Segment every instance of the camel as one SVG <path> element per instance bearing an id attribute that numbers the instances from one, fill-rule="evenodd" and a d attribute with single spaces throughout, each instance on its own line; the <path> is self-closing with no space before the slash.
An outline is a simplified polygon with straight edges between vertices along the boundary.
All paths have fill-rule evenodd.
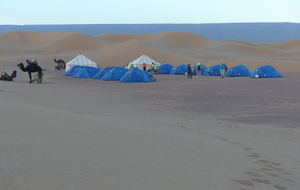
<path id="1" fill-rule="evenodd" d="M 65 61 L 64 61 L 61 59 L 58 60 L 54 59 L 54 62 L 58 64 L 55 68 L 59 70 L 64 69 L 65 69 L 66 65 Z"/>
<path id="2" fill-rule="evenodd" d="M 25 67 L 24 68 L 24 64 L 22 63 L 21 63 L 17 65 L 23 72 L 28 72 L 29 78 L 30 78 L 30 82 L 28 83 L 32 83 L 33 82 L 32 79 L 31 73 L 39 72 L 38 73 L 38 82 L 36 83 L 41 83 L 42 81 L 43 71 L 42 73 L 42 68 L 36 64 L 30 64 Z"/>
<path id="3" fill-rule="evenodd" d="M 13 71 L 12 75 L 10 76 L 4 71 L 2 71 L 0 76 L 0 80 L 7 81 L 13 81 L 13 80 L 17 75 L 17 71 Z"/>

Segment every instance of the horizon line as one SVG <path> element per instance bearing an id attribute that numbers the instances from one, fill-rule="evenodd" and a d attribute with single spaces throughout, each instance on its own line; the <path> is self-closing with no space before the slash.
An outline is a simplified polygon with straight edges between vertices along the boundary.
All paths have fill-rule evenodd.
<path id="1" fill-rule="evenodd" d="M 0 24 L 0 26 L 24 26 L 41 25 L 39 26 L 48 25 L 196 25 L 219 24 L 258 24 L 279 23 L 283 23 L 300 24 L 296 22 L 229 22 L 227 23 L 108 23 L 90 24 L 53 24 Z"/>

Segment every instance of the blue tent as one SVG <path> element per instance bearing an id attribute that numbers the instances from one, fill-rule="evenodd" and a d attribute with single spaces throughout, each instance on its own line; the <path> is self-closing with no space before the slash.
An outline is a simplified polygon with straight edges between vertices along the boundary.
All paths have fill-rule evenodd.
<path id="1" fill-rule="evenodd" d="M 79 67 L 78 67 L 73 75 L 74 78 L 90 78 L 95 75 L 95 73 L 99 72 L 101 70 L 98 68 L 87 66 L 81 66 Z"/>
<path id="2" fill-rule="evenodd" d="M 221 76 L 220 71 L 220 65 L 213 65 L 215 66 L 207 67 L 203 74 L 205 76 Z"/>
<path id="3" fill-rule="evenodd" d="M 66 72 L 63 76 L 73 76 L 73 74 L 76 70 L 77 68 L 82 67 L 77 65 L 75 66 L 74 66 Z"/>
<path id="4" fill-rule="evenodd" d="M 164 64 L 160 66 L 159 67 L 157 70 L 158 73 L 163 74 L 170 74 L 171 70 L 172 70 L 173 66 L 169 64 Z"/>
<path id="5" fill-rule="evenodd" d="M 282 76 L 274 67 L 269 65 L 265 65 L 265 66 L 260 67 L 254 70 L 254 71 L 250 77 L 255 79 L 257 74 L 259 78 L 281 78 Z"/>
<path id="6" fill-rule="evenodd" d="M 100 79 L 106 74 L 108 74 L 106 73 L 110 71 L 108 70 L 111 70 L 115 67 L 107 67 L 103 68 L 91 78 L 96 79 Z"/>
<path id="7" fill-rule="evenodd" d="M 87 69 L 89 73 L 90 77 L 91 78 L 92 78 L 99 72 L 100 72 L 101 69 L 100 68 L 90 67 L 91 68 Z"/>
<path id="8" fill-rule="evenodd" d="M 149 74 L 149 72 L 142 70 L 139 69 L 139 68 L 135 68 L 126 72 L 126 74 L 121 78 L 119 82 L 126 83 L 143 82 L 152 82 L 154 81 L 152 75 Z"/>
<path id="9" fill-rule="evenodd" d="M 81 67 L 76 69 L 76 74 L 75 72 L 72 76 L 75 78 L 90 78 L 90 77 L 87 71 L 84 67 Z"/>
<path id="10" fill-rule="evenodd" d="M 226 77 L 247 77 L 251 76 L 252 73 L 246 66 L 242 65 L 239 65 L 229 68 L 226 74 Z"/>
<path id="11" fill-rule="evenodd" d="M 111 81 L 119 80 L 125 75 L 128 70 L 122 67 L 116 67 L 114 68 L 105 74 L 101 79 L 101 80 L 106 81 L 110 80 Z"/>
<path id="12" fill-rule="evenodd" d="M 201 74 L 202 76 L 205 71 L 206 69 L 206 66 L 201 64 L 200 63 L 201 70 Z M 198 65 L 192 67 L 192 71 L 194 75 L 197 75 L 197 69 Z"/>
<path id="13" fill-rule="evenodd" d="M 187 71 L 187 65 L 182 64 L 182 65 L 177 66 L 172 68 L 171 72 L 170 73 L 171 75 L 180 74 L 182 75 L 186 73 Z"/>

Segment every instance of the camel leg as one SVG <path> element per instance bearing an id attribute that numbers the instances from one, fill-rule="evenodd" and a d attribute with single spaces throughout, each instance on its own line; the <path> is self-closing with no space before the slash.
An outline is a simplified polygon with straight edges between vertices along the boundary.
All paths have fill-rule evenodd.
<path id="1" fill-rule="evenodd" d="M 37 81 L 40 85 L 42 81 L 42 73 L 38 73 L 38 81 Z"/>
<path id="2" fill-rule="evenodd" d="M 32 79 L 31 72 L 28 72 L 29 78 L 30 79 L 29 83 L 32 83 Z"/>

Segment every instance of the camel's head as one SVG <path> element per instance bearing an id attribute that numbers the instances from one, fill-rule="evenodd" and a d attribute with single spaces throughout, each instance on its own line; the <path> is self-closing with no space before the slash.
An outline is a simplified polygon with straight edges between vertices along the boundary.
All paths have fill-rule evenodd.
<path id="1" fill-rule="evenodd" d="M 24 67 L 23 63 L 20 63 L 16 66 L 21 67 L 23 66 Z"/>

